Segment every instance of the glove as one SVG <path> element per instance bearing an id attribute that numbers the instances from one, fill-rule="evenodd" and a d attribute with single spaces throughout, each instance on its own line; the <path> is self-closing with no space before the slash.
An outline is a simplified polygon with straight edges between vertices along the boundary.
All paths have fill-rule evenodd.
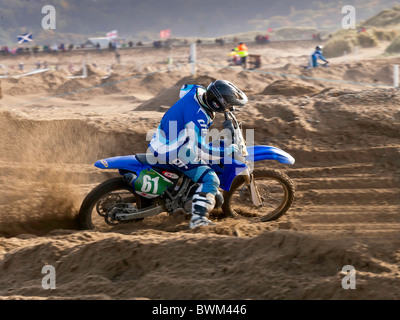
<path id="1" fill-rule="evenodd" d="M 232 144 L 225 149 L 227 153 L 228 156 L 232 156 L 231 155 L 236 153 L 239 152 L 239 148 L 236 144 Z"/>

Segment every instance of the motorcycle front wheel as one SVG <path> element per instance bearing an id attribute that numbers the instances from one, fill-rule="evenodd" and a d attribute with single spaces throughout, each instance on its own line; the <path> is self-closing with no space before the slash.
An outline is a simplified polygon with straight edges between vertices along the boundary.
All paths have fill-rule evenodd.
<path id="1" fill-rule="evenodd" d="M 255 206 L 251 198 L 249 188 L 245 183 L 244 177 L 240 175 L 236 177 L 232 183 L 230 190 L 224 192 L 224 203 L 222 207 L 223 212 L 228 216 L 237 217 L 244 217 L 264 222 L 278 219 L 289 210 L 295 199 L 295 187 L 293 181 L 285 174 L 278 170 L 267 169 L 254 171 L 253 174 L 255 181 L 256 187 L 260 196 L 261 205 Z"/>

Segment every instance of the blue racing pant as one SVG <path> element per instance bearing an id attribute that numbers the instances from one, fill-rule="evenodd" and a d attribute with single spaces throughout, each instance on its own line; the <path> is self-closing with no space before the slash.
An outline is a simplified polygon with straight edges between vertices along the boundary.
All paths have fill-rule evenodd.
<path id="1" fill-rule="evenodd" d="M 219 187 L 220 183 L 219 179 L 217 175 L 207 164 L 204 160 L 193 161 L 189 163 L 185 163 L 178 159 L 176 159 L 169 162 L 169 164 L 177 169 L 183 173 L 189 178 L 200 185 L 196 192 L 197 193 L 210 193 L 214 196 L 216 195 Z"/>

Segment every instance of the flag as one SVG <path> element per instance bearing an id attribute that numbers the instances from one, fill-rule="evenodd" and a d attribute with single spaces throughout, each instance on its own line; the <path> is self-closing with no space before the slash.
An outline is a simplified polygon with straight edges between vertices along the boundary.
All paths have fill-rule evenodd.
<path id="1" fill-rule="evenodd" d="M 117 30 L 114 30 L 109 32 L 106 35 L 106 37 L 109 39 L 117 39 L 118 35 L 118 34 Z"/>
<path id="2" fill-rule="evenodd" d="M 33 41 L 33 37 L 32 33 L 25 33 L 27 34 L 20 35 L 19 34 L 17 38 L 18 40 L 18 44 L 24 43 L 27 42 L 31 42 Z"/>
<path id="3" fill-rule="evenodd" d="M 166 30 L 161 30 L 160 33 L 160 38 L 169 38 L 171 34 L 171 33 L 170 29 L 164 29 Z"/>

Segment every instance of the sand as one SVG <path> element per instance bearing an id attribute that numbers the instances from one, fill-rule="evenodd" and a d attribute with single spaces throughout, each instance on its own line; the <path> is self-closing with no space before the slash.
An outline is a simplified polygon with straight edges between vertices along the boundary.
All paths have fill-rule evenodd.
<path id="1" fill-rule="evenodd" d="M 50 65 L 58 63 L 59 70 L 22 78 L 1 80 L 0 126 L 0 299 L 356 299 L 400 299 L 400 196 L 400 128 L 399 91 L 393 88 L 285 77 L 282 73 L 301 76 L 392 85 L 391 68 L 400 61 L 398 57 L 380 57 L 381 47 L 360 52 L 359 60 L 331 59 L 331 68 L 301 70 L 312 43 L 289 43 L 272 46 L 249 46 L 254 53 L 262 54 L 262 71 L 271 73 L 248 73 L 236 67 L 230 69 L 199 64 L 195 78 L 191 76 L 189 65 L 145 76 L 141 74 L 168 68 L 165 60 L 170 54 L 168 50 L 144 49 L 121 51 L 121 65 L 115 64 L 112 52 L 92 53 L 88 63 L 96 63 L 84 80 L 67 78 L 80 73 L 80 66 L 72 74 L 67 68 L 71 61 L 78 67 L 85 54 L 79 53 L 46 57 Z M 293 207 L 277 221 L 258 223 L 214 215 L 215 227 L 188 230 L 188 221 L 163 214 L 105 232 L 77 230 L 76 214 L 86 194 L 99 183 L 118 174 L 114 171 L 101 171 L 92 165 L 101 158 L 145 152 L 147 147 L 146 133 L 156 128 L 164 112 L 178 99 L 180 85 L 191 81 L 205 85 L 216 78 L 231 80 L 249 95 L 249 104 L 237 114 L 245 128 L 254 128 L 256 144 L 274 145 L 290 153 L 297 161 L 291 166 L 270 162 L 257 163 L 258 168 L 279 168 L 295 181 L 297 196 Z M 207 64 L 227 65 L 226 58 L 230 46 L 198 46 L 198 57 Z M 41 269 L 45 265 L 54 265 L 56 272 L 57 290 L 43 290 Z M 341 285 L 345 264 L 356 268 L 356 290 L 344 290 Z M 186 63 L 189 51 L 187 47 L 174 50 L 174 63 Z M 10 67 L 18 64 L 19 59 L 5 58 L 3 63 Z M 37 59 L 28 57 L 24 66 L 34 65 Z M 213 125 L 218 128 L 223 120 L 219 116 Z"/>

